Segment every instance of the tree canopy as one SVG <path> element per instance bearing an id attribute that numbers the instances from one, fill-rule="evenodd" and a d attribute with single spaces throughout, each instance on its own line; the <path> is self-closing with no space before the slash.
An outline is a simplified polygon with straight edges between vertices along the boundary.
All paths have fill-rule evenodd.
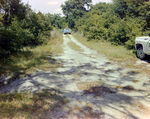
<path id="1" fill-rule="evenodd" d="M 40 12 L 36 13 L 32 10 L 28 4 L 25 4 L 25 5 L 20 1 L 22 0 L 1 0 L 0 3 L 0 58 L 9 56 L 10 55 L 14 52 L 16 52 L 23 48 L 24 47 L 28 46 L 32 47 L 35 46 L 40 45 L 48 40 L 50 36 L 50 33 L 53 28 L 51 24 L 51 20 L 45 15 Z"/>
<path id="2" fill-rule="evenodd" d="M 61 17 L 61 15 L 59 14 L 53 14 L 47 13 L 46 15 L 49 19 L 50 17 L 51 25 L 54 26 L 56 28 L 62 29 L 66 27 L 67 25 L 66 26 L 66 21 L 65 17 Z"/>
<path id="3" fill-rule="evenodd" d="M 67 26 L 73 30 L 81 32 L 90 40 L 96 39 L 99 40 L 106 40 L 116 45 L 125 45 L 129 49 L 133 48 L 134 44 L 135 37 L 143 35 L 147 35 L 148 32 L 150 32 L 150 0 L 114 0 L 110 3 L 101 2 L 95 5 L 92 5 L 92 0 L 71 0 L 65 1 L 65 3 L 61 5 L 63 12 L 65 16 L 63 17 L 59 14 L 49 14 L 51 13 L 44 14 L 40 12 L 36 13 L 32 10 L 29 4 L 24 4 L 19 0 L 0 0 L 0 57 L 8 56 L 12 53 L 17 51 L 24 47 L 29 46 L 35 46 L 40 45 L 48 40 L 50 36 L 50 33 L 53 27 L 61 29 L 65 28 Z"/>
<path id="4" fill-rule="evenodd" d="M 65 1 L 65 3 L 61 5 L 63 12 L 66 17 L 67 23 L 68 21 L 68 25 L 70 28 L 74 28 L 75 24 L 75 22 L 76 20 L 84 15 L 85 15 L 85 13 L 89 11 L 91 4 L 92 1 L 90 0 L 67 0 L 69 1 Z"/>
<path id="5" fill-rule="evenodd" d="M 3 19 L 3 23 L 8 24 L 10 24 L 13 18 L 15 17 L 19 20 L 23 20 L 25 17 L 27 9 L 27 6 L 22 3 L 21 4 L 21 0 L 1 0 L 0 3 L 0 9 L 1 13 L 2 13 L 4 14 Z"/>
<path id="6" fill-rule="evenodd" d="M 90 40 L 96 39 L 99 40 L 106 40 L 112 42 L 112 44 L 119 45 L 124 45 L 129 49 L 133 48 L 134 44 L 135 37 L 145 35 L 149 32 L 150 26 L 150 1 L 148 0 L 113 0 L 113 2 L 111 3 L 107 3 L 101 2 L 95 5 L 92 5 L 90 11 L 85 13 L 82 17 L 75 21 L 74 30 L 77 31 L 83 32 L 84 35 Z"/>

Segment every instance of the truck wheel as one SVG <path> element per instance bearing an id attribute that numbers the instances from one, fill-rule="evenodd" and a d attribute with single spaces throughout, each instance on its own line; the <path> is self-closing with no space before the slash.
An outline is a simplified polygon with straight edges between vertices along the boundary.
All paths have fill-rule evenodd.
<path id="1" fill-rule="evenodd" d="M 143 48 L 141 47 L 139 47 L 137 51 L 137 56 L 139 59 L 143 60 L 148 56 L 143 52 Z"/>

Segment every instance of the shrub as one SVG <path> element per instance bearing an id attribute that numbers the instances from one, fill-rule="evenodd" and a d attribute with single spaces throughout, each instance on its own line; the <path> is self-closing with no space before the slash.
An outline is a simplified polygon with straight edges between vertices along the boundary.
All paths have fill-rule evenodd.
<path id="1" fill-rule="evenodd" d="M 33 12 L 29 18 L 19 21 L 15 17 L 9 26 L 1 26 L 0 33 L 0 57 L 5 57 L 17 51 L 26 46 L 35 46 L 40 45 L 43 43 L 48 41 L 50 36 L 50 33 L 52 29 L 52 27 L 50 23 L 49 18 L 44 15 L 41 13 L 40 12 L 36 14 L 36 13 Z"/>
<path id="2" fill-rule="evenodd" d="M 31 40 L 27 40 L 24 45 L 33 46 L 39 45 L 43 43 L 48 40 L 49 36 L 50 38 L 50 33 L 52 29 L 51 23 L 48 17 L 47 16 L 42 14 L 41 12 L 37 13 L 32 12 L 30 16 L 30 18 L 26 19 L 25 19 L 21 22 L 21 26 L 24 30 L 25 29 L 31 33 L 27 35 L 31 36 L 30 39 Z"/>

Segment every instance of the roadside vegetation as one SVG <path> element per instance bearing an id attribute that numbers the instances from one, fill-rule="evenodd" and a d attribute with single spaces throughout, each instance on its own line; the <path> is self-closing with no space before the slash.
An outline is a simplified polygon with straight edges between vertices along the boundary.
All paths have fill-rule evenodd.
<path id="1" fill-rule="evenodd" d="M 125 48 L 125 47 L 120 45 L 118 46 L 111 44 L 112 43 L 104 40 L 91 40 L 89 41 L 84 35 L 79 32 L 78 33 L 76 32 L 77 33 L 72 33 L 75 38 L 88 47 L 93 49 L 97 51 L 106 57 L 110 60 L 116 63 L 120 66 L 134 69 L 138 72 L 141 73 L 145 74 L 149 76 L 150 69 L 147 67 L 147 63 L 141 64 L 136 65 L 136 62 L 139 61 L 136 56 L 136 50 L 132 49 L 129 49 L 131 50 Z"/>
<path id="2" fill-rule="evenodd" d="M 149 70 L 146 64 L 141 64 L 137 65 L 135 64 L 138 60 L 136 57 L 136 52 L 134 49 L 135 42 L 135 38 L 139 36 L 147 36 L 150 31 L 150 1 L 148 0 L 114 0 L 110 3 L 100 2 L 95 5 L 92 5 L 92 0 L 86 0 L 86 2 L 83 1 L 85 0 L 78 1 L 78 2 L 74 0 L 68 0 L 62 5 L 62 9 L 64 14 L 66 17 L 66 21 L 68 21 L 68 26 L 78 34 L 74 34 L 75 37 L 81 42 L 91 48 L 95 49 L 100 52 L 104 54 L 106 56 L 111 60 L 117 62 L 122 66 L 123 66 L 136 69 L 144 73 L 149 74 Z"/>
<path id="3" fill-rule="evenodd" d="M 1 11 L 0 18 L 0 59 L 9 57 L 10 56 L 14 53 L 20 52 L 23 49 L 27 47 L 35 48 L 35 47 L 46 43 L 49 42 L 51 36 L 50 32 L 55 28 L 56 28 L 60 29 L 65 27 L 66 24 L 65 21 L 64 17 L 61 17 L 60 14 L 55 14 L 53 15 L 49 13 L 45 14 L 44 14 L 40 12 L 36 13 L 36 12 L 32 10 L 29 4 L 24 4 L 20 1 L 22 0 L 1 0 L 0 5 L 0 13 Z"/>
<path id="4" fill-rule="evenodd" d="M 88 41 L 88 38 L 84 37 L 84 35 L 80 33 L 73 33 L 73 36 L 77 39 L 82 43 L 90 48 L 94 49 L 101 53 L 105 56 L 110 60 L 116 62 L 123 63 L 121 62 L 132 61 L 134 59 L 136 59 L 136 55 L 134 54 L 135 50 L 127 50 L 125 47 L 121 46 L 117 46 L 113 45 L 109 42 L 104 40 L 92 40 Z"/>
<path id="5" fill-rule="evenodd" d="M 1 76 L 3 75 L 7 76 L 12 77 L 12 80 L 14 80 L 17 78 L 24 77 L 22 76 L 28 75 L 41 70 L 47 70 L 56 71 L 56 67 L 57 68 L 61 66 L 60 63 L 53 63 L 56 62 L 54 58 L 53 60 L 53 55 L 56 55 L 62 52 L 63 52 L 61 45 L 63 41 L 62 33 L 60 33 L 60 31 L 56 29 L 55 30 L 51 32 L 51 37 L 48 42 L 39 46 L 31 48 L 32 47 L 26 47 L 19 51 L 6 58 L 1 59 L 0 62 L 0 72 Z"/>
<path id="6" fill-rule="evenodd" d="M 56 69 L 62 66 L 59 61 L 58 63 L 54 58 L 53 60 L 53 55 L 58 55 L 58 54 L 63 52 L 62 48 L 61 47 L 63 41 L 62 32 L 61 34 L 59 29 L 54 29 L 51 33 L 51 39 L 45 44 L 31 48 L 32 47 L 26 47 L 18 52 L 13 54 L 5 59 L 1 59 L 0 66 L 0 75 L 3 76 L 9 76 L 9 81 L 7 82 L 15 80 L 21 77 L 30 76 L 30 74 L 37 72 L 41 70 L 54 72 L 58 70 Z M 20 118 L 24 119 L 41 117 L 42 119 L 46 114 L 49 118 L 53 113 L 53 111 L 54 111 L 60 108 L 60 107 L 68 102 L 58 89 L 47 89 L 39 92 L 25 92 L 19 93 L 15 92 L 10 94 L 0 94 L 0 118 L 12 118 L 16 119 Z M 8 61 L 6 62 L 4 64 L 4 61 Z"/>
<path id="7" fill-rule="evenodd" d="M 112 3 L 103 3 L 101 2 L 94 5 L 91 4 L 91 0 L 87 0 L 85 3 L 84 0 L 77 2 L 73 0 L 69 0 L 65 2 L 65 3 L 62 7 L 63 13 L 64 13 L 69 24 L 69 27 L 75 31 L 82 32 L 84 36 L 88 38 L 88 40 L 104 40 L 109 42 L 114 45 L 120 45 L 124 46 L 128 49 L 133 49 L 134 47 L 134 43 L 135 37 L 140 36 L 146 36 L 150 32 L 149 27 L 150 29 L 150 12 L 149 14 L 150 8 L 150 1 L 148 0 L 112 0 Z M 87 8 L 84 7 L 87 6 Z"/>
<path id="8" fill-rule="evenodd" d="M 58 14 L 51 15 L 50 13 L 44 14 L 40 12 L 37 13 L 32 10 L 29 4 L 24 4 L 19 0 L 1 0 L 0 3 L 0 82 L 3 78 L 7 79 L 7 83 L 1 82 L 0 86 L 6 85 L 15 80 L 22 77 L 29 76 L 31 74 L 42 70 L 56 72 L 58 67 L 61 67 L 61 63 L 56 61 L 53 56 L 63 52 L 61 47 L 63 40 L 62 34 L 60 29 L 66 26 L 66 22 L 65 24 L 65 19 Z M 52 112 L 59 108 L 63 104 L 67 103 L 67 100 L 62 96 L 61 92 L 55 89 L 47 89 L 49 90 L 44 90 L 40 92 L 27 92 L 19 93 L 15 92 L 10 94 L 0 94 L 0 118 L 35 118 L 39 117 L 43 118 L 48 112 L 47 116 L 51 116 Z M 53 20 L 57 18 L 59 20 Z"/>
<path id="9" fill-rule="evenodd" d="M 0 58 L 0 76 L 7 76 L 12 77 L 12 80 L 24 76 L 30 72 L 31 73 L 36 71 L 45 69 L 45 70 L 49 68 L 49 70 L 55 70 L 54 65 L 54 64 L 50 62 L 55 59 L 52 59 L 52 53 L 56 55 L 57 54 L 61 52 L 62 52 L 62 50 L 59 46 L 61 45 L 62 41 L 62 34 L 61 34 L 59 29 L 64 28 L 66 24 L 64 18 L 59 15 L 61 14 L 55 14 L 53 15 L 49 13 L 45 14 L 44 14 L 40 12 L 37 13 L 30 8 L 32 7 L 28 4 L 24 4 L 19 0 L 6 0 L 8 1 L 2 0 L 0 3 Z"/>

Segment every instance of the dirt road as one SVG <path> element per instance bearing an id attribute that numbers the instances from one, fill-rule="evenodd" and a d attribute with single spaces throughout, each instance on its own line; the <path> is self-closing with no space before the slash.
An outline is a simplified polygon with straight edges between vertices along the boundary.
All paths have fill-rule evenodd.
<path id="1" fill-rule="evenodd" d="M 51 116 L 47 114 L 46 118 L 52 118 L 57 119 L 55 118 L 68 119 L 150 119 L 150 78 L 143 75 L 139 73 L 132 69 L 123 68 L 108 60 L 100 54 L 94 50 L 88 48 L 79 42 L 71 35 L 64 35 L 64 42 L 62 45 L 64 52 L 58 56 L 53 57 L 58 61 L 63 63 L 63 67 L 58 69 L 58 72 L 41 71 L 28 77 L 25 77 L 19 80 L 15 81 L 9 85 L 6 86 L 1 89 L 1 92 L 12 92 L 16 91 L 20 92 L 25 91 L 36 91 L 44 89 L 48 89 L 52 88 L 59 89 L 63 94 L 70 102 L 64 105 L 58 110 L 53 112 L 53 115 Z M 67 44 L 70 42 L 72 42 L 80 47 L 80 50 L 75 50 Z"/>

